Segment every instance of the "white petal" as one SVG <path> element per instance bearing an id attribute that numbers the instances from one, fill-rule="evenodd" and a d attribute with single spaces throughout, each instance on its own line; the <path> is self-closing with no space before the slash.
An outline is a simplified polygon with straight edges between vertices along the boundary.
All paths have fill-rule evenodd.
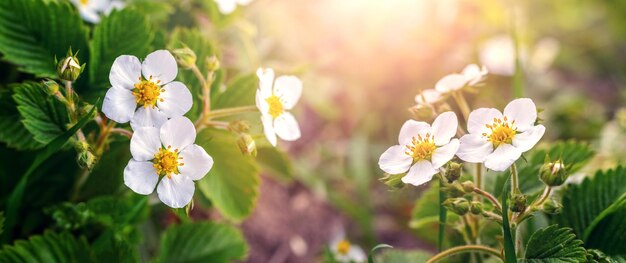
<path id="1" fill-rule="evenodd" d="M 431 162 L 426 160 L 420 160 L 412 166 L 406 176 L 403 177 L 402 180 L 405 184 L 411 184 L 417 186 L 421 185 L 431 180 L 433 176 L 437 171 L 433 166 Z"/>
<path id="2" fill-rule="evenodd" d="M 193 180 L 198 180 L 204 177 L 209 171 L 212 167 L 214 162 L 212 158 L 203 148 L 195 144 L 187 146 L 178 156 L 183 158 L 179 161 L 185 164 L 179 167 L 180 174 L 187 176 Z"/>
<path id="3" fill-rule="evenodd" d="M 417 104 L 432 104 L 437 102 L 441 99 L 442 95 L 440 92 L 434 89 L 425 89 L 427 90 L 423 90 L 420 94 L 416 95 L 415 100 Z"/>
<path id="4" fill-rule="evenodd" d="M 281 76 L 276 79 L 274 85 L 274 95 L 280 98 L 283 105 L 285 109 L 292 109 L 294 105 L 298 102 L 302 93 L 302 83 L 300 79 L 294 76 Z"/>
<path id="5" fill-rule="evenodd" d="M 537 112 L 536 107 L 534 103 L 531 99 L 525 98 L 520 98 L 512 101 L 505 107 L 504 111 L 504 115 L 511 120 L 509 121 L 515 120 L 515 126 L 519 132 L 523 132 L 533 127 L 535 122 L 537 118 Z"/>
<path id="6" fill-rule="evenodd" d="M 435 139 L 434 141 L 437 146 L 443 145 L 449 142 L 452 137 L 456 134 L 458 125 L 457 115 L 453 112 L 449 111 L 441 114 L 435 119 L 432 125 L 432 132 Z"/>
<path id="7" fill-rule="evenodd" d="M 366 260 L 366 256 L 364 252 L 361 247 L 355 245 L 351 245 L 349 251 L 348 249 L 347 257 L 353 262 L 365 262 Z"/>
<path id="8" fill-rule="evenodd" d="M 237 3 L 240 5 L 247 5 L 251 3 L 253 1 L 251 0 L 237 0 Z"/>
<path id="9" fill-rule="evenodd" d="M 407 150 L 404 146 L 400 145 L 396 145 L 389 148 L 380 156 L 378 164 L 381 170 L 387 173 L 392 174 L 399 174 L 407 172 L 413 161 L 413 158 L 405 153 Z"/>
<path id="10" fill-rule="evenodd" d="M 452 159 L 459 149 L 460 143 L 458 139 L 453 139 L 447 144 L 441 147 L 438 147 L 433 154 L 431 160 L 432 160 L 432 164 L 435 169 L 437 169 L 441 167 L 446 163 Z"/>
<path id="11" fill-rule="evenodd" d="M 456 154 L 459 158 L 467 162 L 475 163 L 479 163 L 483 162 L 487 156 L 493 152 L 493 146 L 491 142 L 487 141 L 487 139 L 477 134 L 467 134 L 460 138 L 460 145 L 458 150 Z"/>
<path id="12" fill-rule="evenodd" d="M 235 0 L 215 0 L 218 6 L 220 13 L 227 15 L 233 12 L 236 8 L 237 4 Z"/>
<path id="13" fill-rule="evenodd" d="M 259 68 L 256 73 L 259 79 L 259 90 L 261 93 L 261 99 L 265 99 L 271 96 L 272 95 L 274 78 L 274 71 L 270 68 Z"/>
<path id="14" fill-rule="evenodd" d="M 437 91 L 442 92 L 448 92 L 452 91 L 457 90 L 465 86 L 466 82 L 467 82 L 464 76 L 460 74 L 451 74 L 444 77 L 436 83 L 435 88 Z"/>
<path id="15" fill-rule="evenodd" d="M 545 132 L 545 127 L 541 124 L 529 129 L 522 133 L 515 135 L 513 139 L 512 144 L 522 152 L 526 152 L 536 145 L 537 142 L 541 139 Z"/>
<path id="16" fill-rule="evenodd" d="M 487 73 L 486 67 L 483 66 L 482 68 L 475 64 L 471 64 L 466 66 L 462 72 L 462 73 L 468 82 L 469 85 L 474 85 L 478 83 L 483 80 L 483 79 Z"/>
<path id="17" fill-rule="evenodd" d="M 95 24 L 99 23 L 100 21 L 100 16 L 95 10 L 84 8 L 79 8 L 79 13 L 83 19 L 84 20 L 90 23 Z"/>
<path id="18" fill-rule="evenodd" d="M 428 123 L 412 120 L 408 120 L 402 126 L 399 134 L 398 141 L 400 145 L 405 145 L 410 144 L 413 137 L 419 135 L 424 134 L 431 131 L 430 126 Z"/>
<path id="19" fill-rule="evenodd" d="M 182 175 L 178 174 L 172 175 L 171 179 L 167 177 L 163 177 L 157 188 L 157 192 L 160 200 L 165 204 L 173 208 L 181 208 L 187 205 L 191 200 L 193 196 L 195 189 L 194 183 L 189 177 Z"/>
<path id="20" fill-rule="evenodd" d="M 162 91 L 159 97 L 162 101 L 161 100 L 157 101 L 157 106 L 166 116 L 170 118 L 183 115 L 191 109 L 193 101 L 192 100 L 192 95 L 188 88 L 181 82 L 176 81 L 167 84 L 161 88 Z"/>
<path id="21" fill-rule="evenodd" d="M 169 120 L 162 125 L 160 131 L 160 135 L 161 141 L 166 148 L 170 146 L 174 149 L 182 150 L 186 147 L 194 143 L 196 136 L 196 132 L 195 128 L 193 124 L 188 118 L 182 116 L 180 117 L 175 117 Z"/>
<path id="22" fill-rule="evenodd" d="M 514 163 L 521 155 L 521 151 L 513 146 L 509 144 L 501 144 L 494 152 L 487 157 L 484 163 L 486 168 L 496 171 L 504 171 Z"/>
<path id="23" fill-rule="evenodd" d="M 255 98 L 255 102 L 257 107 L 261 113 L 267 113 L 269 110 L 269 105 L 266 100 L 261 93 L 260 89 L 257 89 L 256 95 Z"/>
<path id="24" fill-rule="evenodd" d="M 142 161 L 136 161 L 131 159 L 127 165 L 124 170 L 124 181 L 125 185 L 138 194 L 147 195 L 153 192 L 159 178 L 152 162 Z"/>
<path id="25" fill-rule="evenodd" d="M 113 63 L 109 76 L 109 79 L 112 86 L 117 87 L 124 88 L 130 90 L 134 89 L 134 84 L 140 82 L 141 78 L 141 63 L 137 57 L 128 55 L 122 55 L 117 57 Z"/>
<path id="26" fill-rule="evenodd" d="M 276 134 L 274 130 L 273 123 L 273 118 L 269 115 L 263 115 L 262 114 L 261 119 L 263 125 L 264 133 L 267 139 L 270 143 L 271 145 L 276 146 L 277 144 L 277 139 Z"/>
<path id="27" fill-rule="evenodd" d="M 137 110 L 132 118 L 130 123 L 133 130 L 143 127 L 151 127 L 160 128 L 167 120 L 167 116 L 163 113 L 157 108 L 148 106 L 149 107 L 144 107 L 140 106 Z"/>
<path id="28" fill-rule="evenodd" d="M 485 126 L 488 124 L 490 125 L 494 123 L 494 118 L 501 119 L 503 114 L 498 110 L 493 108 L 480 108 L 471 112 L 468 118 L 467 128 L 469 133 L 476 134 L 491 133 L 491 130 Z"/>
<path id="29" fill-rule="evenodd" d="M 125 123 L 131 120 L 131 119 L 135 113 L 135 110 L 137 106 L 136 100 L 131 91 L 126 89 L 115 87 L 111 87 L 107 92 L 104 99 L 102 106 L 102 111 L 106 116 L 108 118 L 116 122 L 121 123 Z"/>
<path id="30" fill-rule="evenodd" d="M 300 131 L 299 126 L 295 118 L 292 114 L 288 112 L 284 112 L 275 119 L 274 120 L 274 130 L 277 136 L 282 139 L 288 141 L 294 141 L 300 138 L 301 134 Z"/>
<path id="31" fill-rule="evenodd" d="M 145 127 L 134 130 L 132 137 L 130 141 L 130 150 L 134 160 L 141 161 L 146 161 L 154 159 L 154 156 L 161 147 L 161 142 L 159 136 L 159 131 L 157 128 L 149 127 Z"/>
<path id="32" fill-rule="evenodd" d="M 144 78 L 149 79 L 151 75 L 154 82 L 160 81 L 159 84 L 162 85 L 170 82 L 176 78 L 178 70 L 176 60 L 170 52 L 166 50 L 157 50 L 147 55 L 142 65 L 142 71 Z"/>

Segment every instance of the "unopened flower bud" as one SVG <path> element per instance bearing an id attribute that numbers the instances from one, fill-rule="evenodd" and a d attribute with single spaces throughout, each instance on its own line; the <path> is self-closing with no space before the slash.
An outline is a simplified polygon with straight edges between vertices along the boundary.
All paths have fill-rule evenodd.
<path id="1" fill-rule="evenodd" d="M 560 213 L 562 209 L 562 205 L 557 201 L 551 198 L 550 198 L 543 203 L 542 208 L 543 211 L 548 214 L 556 214 Z"/>
<path id="2" fill-rule="evenodd" d="M 229 123 L 228 126 L 228 130 L 233 132 L 236 133 L 243 133 L 248 132 L 250 128 L 250 124 L 246 121 L 240 120 L 236 121 L 234 121 Z"/>
<path id="3" fill-rule="evenodd" d="M 178 64 L 182 67 L 186 69 L 192 68 L 196 63 L 197 58 L 195 52 L 187 47 L 182 47 L 184 48 L 180 48 L 172 50 L 172 54 L 173 54 Z"/>
<path id="4" fill-rule="evenodd" d="M 462 183 L 461 184 L 465 193 L 472 193 L 474 191 L 475 187 L 474 183 L 471 181 L 466 181 Z"/>
<path id="5" fill-rule="evenodd" d="M 453 197 L 461 197 L 465 195 L 465 192 L 463 187 L 458 181 L 452 182 L 454 183 L 449 184 L 442 188 L 442 190 L 450 196 Z"/>
<path id="6" fill-rule="evenodd" d="M 430 120 L 434 118 L 434 114 L 433 109 L 428 106 L 424 105 L 417 105 L 408 109 L 411 114 L 414 115 L 415 119 L 422 120 Z"/>
<path id="7" fill-rule="evenodd" d="M 551 186 L 557 186 L 561 185 L 565 182 L 569 175 L 567 171 L 565 166 L 561 160 L 557 160 L 559 161 L 545 163 L 540 170 L 540 178 L 546 185 Z"/>
<path id="8" fill-rule="evenodd" d="M 257 153 L 256 144 L 253 138 L 249 134 L 243 133 L 245 134 L 241 134 L 237 142 L 237 144 L 242 154 L 256 156 Z"/>
<path id="9" fill-rule="evenodd" d="M 476 201 L 472 201 L 470 204 L 470 212 L 475 215 L 478 215 L 483 213 L 483 204 L 480 202 Z"/>
<path id="10" fill-rule="evenodd" d="M 443 202 L 443 206 L 449 210 L 459 215 L 464 215 L 469 212 L 470 208 L 470 204 L 468 200 L 464 198 L 449 198 L 451 199 L 447 199 Z"/>
<path id="11" fill-rule="evenodd" d="M 386 174 L 381 178 L 378 180 L 380 181 L 394 190 L 396 190 L 400 189 L 406 185 L 402 182 L 401 178 L 405 176 L 405 174 Z"/>
<path id="12" fill-rule="evenodd" d="M 460 177 L 461 173 L 462 164 L 453 161 L 448 163 L 445 176 L 449 183 L 451 183 L 455 181 Z"/>
<path id="13" fill-rule="evenodd" d="M 83 69 L 78 60 L 75 53 L 74 55 L 71 50 L 70 50 L 65 58 L 57 62 L 57 73 L 60 79 L 68 81 L 75 81 L 79 76 Z"/>
<path id="14" fill-rule="evenodd" d="M 43 83 L 46 88 L 45 87 L 45 91 L 48 95 L 55 96 L 58 94 L 60 88 L 57 82 L 53 80 L 44 80 Z"/>
<path id="15" fill-rule="evenodd" d="M 521 194 L 516 195 L 512 196 L 510 210 L 514 212 L 520 212 L 524 211 L 526 207 L 527 197 L 528 196 Z"/>
<path id="16" fill-rule="evenodd" d="M 217 71 L 220 67 L 220 63 L 218 59 L 214 54 L 213 56 L 207 57 L 205 61 L 207 69 L 207 70 L 212 72 Z"/>

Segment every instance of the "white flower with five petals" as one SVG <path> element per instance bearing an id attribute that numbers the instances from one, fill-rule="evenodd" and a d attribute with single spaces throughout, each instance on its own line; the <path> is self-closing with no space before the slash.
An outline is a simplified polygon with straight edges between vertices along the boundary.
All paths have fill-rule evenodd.
<path id="1" fill-rule="evenodd" d="M 469 116 L 467 127 L 469 134 L 464 135 L 460 140 L 460 147 L 457 153 L 458 157 L 467 162 L 476 163 L 483 163 L 489 169 L 496 171 L 504 171 L 509 167 L 525 152 L 531 149 L 544 135 L 545 129 L 544 125 L 535 125 L 537 114 L 536 106 L 532 100 L 527 98 L 522 98 L 511 101 L 505 108 L 503 113 L 496 109 L 492 108 L 482 108 L 472 111 Z"/>
<path id="2" fill-rule="evenodd" d="M 120 1 L 102 0 L 70 0 L 77 8 L 82 18 L 86 21 L 94 24 L 100 22 L 100 17 L 102 13 L 106 14 L 110 13 L 114 9 L 120 9 L 124 7 L 124 3 Z"/>
<path id="3" fill-rule="evenodd" d="M 173 208 L 182 208 L 190 202 L 193 196 L 195 188 L 194 182 L 203 178 L 209 171 L 213 164 L 213 160 L 202 147 L 195 144 L 196 132 L 193 124 L 187 117 L 175 117 L 164 123 L 160 129 L 152 127 L 142 127 L 134 131 L 130 144 L 132 158 L 124 170 L 124 184 L 137 193 L 144 195 L 152 194 L 156 185 L 159 199 L 165 204 Z"/>
<path id="4" fill-rule="evenodd" d="M 455 91 L 460 89 L 467 85 L 474 86 L 483 81 L 488 73 L 487 68 L 483 66 L 481 67 L 475 64 L 471 64 L 466 66 L 460 74 L 456 73 L 445 76 L 436 83 L 435 88 L 439 92 L 443 93 Z"/>
<path id="5" fill-rule="evenodd" d="M 231 13 L 236 9 L 237 5 L 242 5 L 244 6 L 249 4 L 253 1 L 251 0 L 215 0 L 217 4 L 218 8 L 221 13 L 226 15 Z"/>
<path id="6" fill-rule="evenodd" d="M 442 99 L 444 95 L 440 92 L 434 89 L 426 89 L 421 92 L 415 96 L 415 100 L 418 105 L 430 105 L 436 103 Z"/>
<path id="7" fill-rule="evenodd" d="M 148 55 L 142 64 L 136 56 L 123 55 L 118 57 L 113 63 L 109 77 L 112 87 L 107 91 L 102 107 L 102 112 L 110 119 L 120 123 L 130 122 L 131 126 L 134 130 L 140 127 L 160 127 L 167 119 L 183 115 L 191 109 L 192 103 L 192 94 L 184 84 L 174 80 L 178 72 L 176 60 L 168 50 L 158 50 Z"/>
<path id="8" fill-rule="evenodd" d="M 366 261 L 367 257 L 365 253 L 361 247 L 357 245 L 352 243 L 346 238 L 344 233 L 339 233 L 341 234 L 335 236 L 330 242 L 330 249 L 333 253 L 335 260 L 339 262 L 354 262 L 358 263 Z"/>
<path id="9" fill-rule="evenodd" d="M 452 139 L 457 130 L 458 122 L 456 115 L 452 112 L 446 112 L 439 115 L 433 122 L 432 127 L 428 123 L 411 120 L 405 122 L 400 131 L 399 138 L 399 145 L 392 146 L 382 154 L 379 160 L 379 167 L 388 174 L 399 174 L 409 172 L 402 178 L 402 182 L 418 186 L 430 181 L 439 168 L 441 167 L 453 158 L 459 147 L 459 139 Z"/>
<path id="10" fill-rule="evenodd" d="M 302 91 L 302 82 L 296 76 L 283 76 L 279 77 L 274 80 L 274 71 L 271 69 L 260 69 L 257 70 L 257 75 L 259 79 L 259 87 L 256 94 L 256 105 L 262 114 L 261 119 L 264 129 L 265 136 L 272 145 L 276 147 L 277 141 L 276 135 L 285 141 L 293 141 L 299 139 L 301 135 L 299 126 L 295 118 L 291 113 L 287 111 L 292 109 L 300 98 Z"/>

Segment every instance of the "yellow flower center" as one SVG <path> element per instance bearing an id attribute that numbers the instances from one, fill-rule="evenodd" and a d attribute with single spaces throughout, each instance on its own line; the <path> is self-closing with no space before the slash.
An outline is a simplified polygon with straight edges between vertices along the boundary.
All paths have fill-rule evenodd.
<path id="1" fill-rule="evenodd" d="M 152 162 L 155 169 L 160 176 L 166 176 L 171 179 L 171 174 L 179 174 L 178 166 L 184 166 L 184 163 L 178 161 L 184 159 L 178 156 L 178 148 L 171 152 L 171 146 L 168 146 L 168 149 L 162 148 L 156 153 Z"/>
<path id="2" fill-rule="evenodd" d="M 504 143 L 507 144 L 511 144 L 514 137 L 517 133 L 517 129 L 514 126 L 515 120 L 509 123 L 507 118 L 505 115 L 502 119 L 494 118 L 492 125 L 486 123 L 486 127 L 491 130 L 491 134 L 483 133 L 482 135 L 488 138 L 487 140 L 492 143 L 494 147 L 498 147 L 499 145 Z"/>
<path id="3" fill-rule="evenodd" d="M 427 133 L 425 137 L 420 136 L 419 134 L 417 138 L 413 137 L 410 145 L 406 145 L 407 149 L 409 150 L 404 153 L 412 157 L 414 161 L 423 160 L 430 160 L 433 154 L 437 147 L 434 142 L 434 137 Z"/>
<path id="4" fill-rule="evenodd" d="M 155 108 L 157 101 L 165 101 L 161 98 L 158 97 L 164 90 L 159 87 L 158 84 L 161 81 L 153 82 L 152 80 L 152 76 L 147 80 L 141 80 L 141 77 L 139 83 L 134 84 L 134 88 L 131 93 L 135 96 L 137 104 L 146 107 L 150 106 Z"/>
<path id="5" fill-rule="evenodd" d="M 80 4 L 83 5 L 87 5 L 89 1 L 90 0 L 80 0 Z"/>
<path id="6" fill-rule="evenodd" d="M 348 254 L 349 250 L 350 250 L 351 244 L 349 241 L 345 239 L 338 243 L 336 248 L 339 254 L 344 255 Z"/>
<path id="7" fill-rule="evenodd" d="M 284 110 L 283 105 L 278 96 L 273 95 L 267 98 L 266 97 L 266 102 L 267 102 L 269 106 L 269 110 L 268 111 L 272 118 L 276 118 L 281 114 L 282 114 Z"/>

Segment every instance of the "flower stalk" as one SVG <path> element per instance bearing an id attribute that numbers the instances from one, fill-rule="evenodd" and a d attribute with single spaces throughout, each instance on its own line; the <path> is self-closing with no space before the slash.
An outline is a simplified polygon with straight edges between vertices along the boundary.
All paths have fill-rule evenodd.
<path id="1" fill-rule="evenodd" d="M 478 245 L 465 245 L 463 246 L 459 246 L 451 248 L 440 253 L 434 256 L 425 263 L 433 263 L 438 262 L 450 256 L 465 253 L 476 251 L 474 252 L 480 252 L 491 255 L 503 260 L 501 253 L 497 250 L 486 246 Z"/>

